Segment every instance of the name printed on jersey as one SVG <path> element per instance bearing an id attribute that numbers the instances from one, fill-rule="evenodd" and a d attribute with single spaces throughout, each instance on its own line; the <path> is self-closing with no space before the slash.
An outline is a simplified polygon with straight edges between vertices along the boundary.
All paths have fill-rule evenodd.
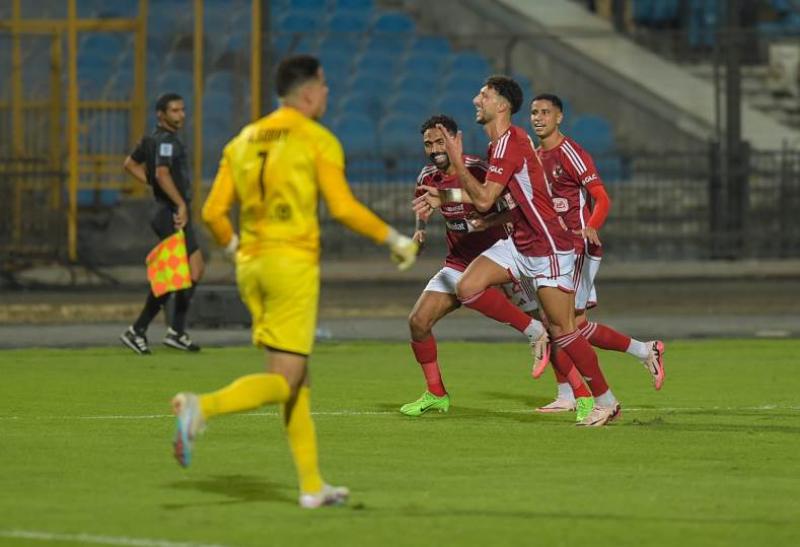
<path id="1" fill-rule="evenodd" d="M 159 153 L 160 155 L 166 157 L 171 157 L 173 153 L 173 145 L 170 143 L 162 143 L 160 144 Z"/>

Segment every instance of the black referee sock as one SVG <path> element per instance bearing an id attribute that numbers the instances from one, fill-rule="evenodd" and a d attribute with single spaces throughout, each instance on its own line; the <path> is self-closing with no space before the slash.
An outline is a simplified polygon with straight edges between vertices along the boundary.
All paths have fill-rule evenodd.
<path id="1" fill-rule="evenodd" d="M 152 321 L 166 303 L 171 293 L 167 293 L 157 298 L 151 291 L 148 295 L 144 308 L 136 321 L 133 325 L 133 329 L 140 334 L 144 334 Z"/>
<path id="2" fill-rule="evenodd" d="M 172 325 L 172 329 L 181 334 L 185 332 L 186 320 L 191 300 L 195 290 L 197 283 L 195 283 L 190 287 L 176 292 L 175 294 L 174 311 Z"/>

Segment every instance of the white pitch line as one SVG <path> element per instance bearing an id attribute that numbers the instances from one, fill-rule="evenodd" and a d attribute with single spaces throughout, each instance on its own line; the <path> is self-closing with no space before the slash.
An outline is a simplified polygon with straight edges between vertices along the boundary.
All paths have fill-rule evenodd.
<path id="1" fill-rule="evenodd" d="M 689 412 L 712 411 L 772 411 L 777 410 L 800 411 L 800 406 L 761 405 L 749 407 L 658 407 L 654 408 L 634 407 L 623 407 L 623 411 L 628 412 Z M 156 415 L 105 415 L 83 416 L 0 416 L 0 420 L 135 420 L 146 420 L 174 418 L 173 414 L 158 414 Z M 372 416 L 397 415 L 399 411 L 367 411 L 342 410 L 338 411 L 323 411 L 311 412 L 315 416 Z M 485 410 L 490 414 L 517 414 L 534 413 L 534 408 L 525 409 Z M 279 416 L 278 412 L 252 412 L 237 415 L 247 417 Z"/>
<path id="2" fill-rule="evenodd" d="M 68 542 L 88 544 L 113 545 L 135 547 L 227 547 L 219 544 L 209 544 L 189 542 L 176 542 L 159 539 L 135 538 L 120 536 L 105 536 L 82 533 L 76 534 L 67 534 L 30 530 L 0 530 L 0 538 L 36 540 L 50 542 Z"/>

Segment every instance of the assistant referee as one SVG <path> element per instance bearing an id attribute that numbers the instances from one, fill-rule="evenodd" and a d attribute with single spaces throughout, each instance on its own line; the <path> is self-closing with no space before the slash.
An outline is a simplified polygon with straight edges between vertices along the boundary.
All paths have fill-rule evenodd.
<path id="1" fill-rule="evenodd" d="M 175 292 L 174 310 L 163 344 L 176 349 L 195 352 L 201 348 L 191 340 L 185 330 L 187 313 L 194 290 L 203 275 L 204 263 L 191 220 L 191 187 L 186 149 L 176 134 L 184 125 L 186 116 L 183 98 L 175 93 L 165 93 L 158 98 L 156 105 L 157 126 L 151 135 L 144 136 L 123 164 L 124 169 L 138 180 L 152 187 L 155 204 L 150 222 L 151 227 L 161 241 L 180 229 L 184 229 L 192 282 L 192 287 Z M 157 297 L 150 291 L 143 309 L 138 318 L 119 338 L 124 344 L 138 354 L 149 354 L 150 350 L 146 335 L 148 326 L 170 297 L 171 292 Z"/>

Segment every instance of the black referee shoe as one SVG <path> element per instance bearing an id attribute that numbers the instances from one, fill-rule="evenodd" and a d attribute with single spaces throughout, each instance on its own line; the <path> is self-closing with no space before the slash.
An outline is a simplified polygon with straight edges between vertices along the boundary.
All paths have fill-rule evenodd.
<path id="1" fill-rule="evenodd" d="M 121 342 L 132 350 L 139 355 L 151 354 L 148 344 L 146 335 L 137 333 L 131 326 L 120 335 Z"/>
<path id="2" fill-rule="evenodd" d="M 201 347 L 193 343 L 186 332 L 180 334 L 172 328 L 168 328 L 166 335 L 164 339 L 164 344 L 175 349 L 192 352 L 199 352 Z"/>

